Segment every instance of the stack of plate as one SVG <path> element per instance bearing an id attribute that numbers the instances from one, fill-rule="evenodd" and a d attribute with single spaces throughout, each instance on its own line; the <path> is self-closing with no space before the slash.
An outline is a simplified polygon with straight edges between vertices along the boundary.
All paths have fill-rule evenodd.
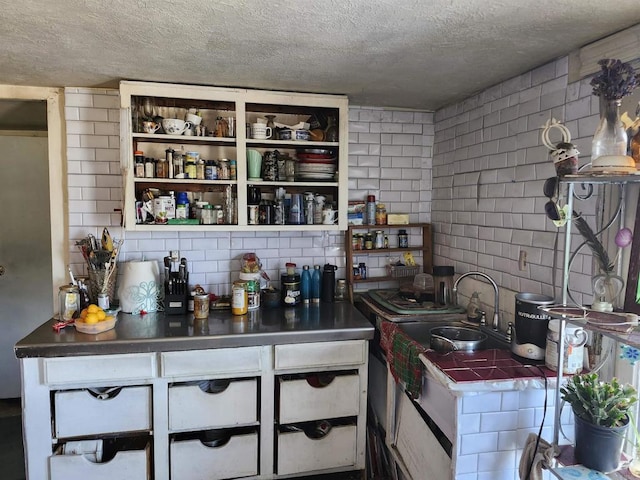
<path id="1" fill-rule="evenodd" d="M 309 148 L 297 150 L 298 166 L 297 178 L 301 180 L 320 180 L 329 181 L 334 180 L 337 167 L 337 159 L 336 152 L 330 149 L 325 149 Z"/>

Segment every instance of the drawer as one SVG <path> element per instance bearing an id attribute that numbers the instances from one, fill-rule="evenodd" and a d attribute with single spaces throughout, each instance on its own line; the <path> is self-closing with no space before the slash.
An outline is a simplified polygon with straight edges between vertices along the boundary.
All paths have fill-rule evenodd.
<path id="1" fill-rule="evenodd" d="M 280 379 L 280 393 L 279 420 L 281 424 L 305 421 L 358 415 L 360 402 L 360 384 L 358 375 L 340 375 L 334 377 L 329 384 L 319 387 L 312 386 L 307 379 L 288 380 Z"/>
<path id="2" fill-rule="evenodd" d="M 207 376 L 224 374 L 259 373 L 261 366 L 261 347 L 241 347 L 239 348 L 226 348 L 206 350 L 171 352 L 162 352 L 161 361 L 162 377 Z"/>
<path id="3" fill-rule="evenodd" d="M 49 457 L 50 475 L 50 480 L 82 480 L 86 479 L 97 480 L 139 480 L 151 478 L 149 469 L 150 459 L 149 445 L 143 450 L 118 451 L 112 460 L 102 463 L 93 463 L 82 455 L 54 455 Z"/>
<path id="4" fill-rule="evenodd" d="M 169 388 L 169 428 L 173 431 L 219 428 L 250 424 L 257 421 L 258 398 L 257 379 L 230 381 L 226 389 L 217 393 L 203 391 L 198 385 L 177 385 Z"/>
<path id="5" fill-rule="evenodd" d="M 317 439 L 311 439 L 303 432 L 278 432 L 278 447 L 277 474 L 284 475 L 340 467 L 354 466 L 356 462 L 356 445 L 357 433 L 355 424 L 344 426 L 334 426 L 324 437 Z"/>
<path id="6" fill-rule="evenodd" d="M 365 363 L 366 359 L 366 342 L 359 340 L 349 340 L 351 341 L 331 342 L 325 342 L 298 344 L 280 345 L 275 345 L 275 369 L 280 370 L 294 368 L 317 367 L 325 367 L 349 365 L 359 365 Z"/>
<path id="7" fill-rule="evenodd" d="M 144 380 L 154 378 L 156 374 L 156 354 L 124 354 L 122 355 L 111 355 L 76 357 L 62 357 L 43 360 L 43 380 L 46 385 L 60 385 L 74 383 L 93 384 L 134 380 Z"/>
<path id="8" fill-rule="evenodd" d="M 60 438 L 130 431 L 142 431 L 151 429 L 152 419 L 152 413 L 151 386 L 140 386 L 136 387 L 124 387 L 115 395 L 107 399 L 98 399 L 87 390 L 60 391 L 54 394 L 55 435 Z"/>
<path id="9" fill-rule="evenodd" d="M 258 471 L 258 433 L 232 436 L 227 443 L 214 447 L 206 446 L 199 440 L 172 441 L 170 447 L 171 480 L 215 480 L 257 475 Z"/>

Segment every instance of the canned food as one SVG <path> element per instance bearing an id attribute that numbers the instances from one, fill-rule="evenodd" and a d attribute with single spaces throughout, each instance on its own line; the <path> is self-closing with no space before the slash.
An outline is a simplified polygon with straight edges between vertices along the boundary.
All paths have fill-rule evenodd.
<path id="1" fill-rule="evenodd" d="M 247 298 L 247 306 L 248 310 L 252 310 L 256 309 L 260 307 L 260 293 L 259 282 L 255 280 L 246 280 Z"/>
<path id="2" fill-rule="evenodd" d="M 232 301 L 231 307 L 233 315 L 243 315 L 247 313 L 248 309 L 248 296 L 246 288 L 246 281 L 234 281 L 232 288 Z"/>

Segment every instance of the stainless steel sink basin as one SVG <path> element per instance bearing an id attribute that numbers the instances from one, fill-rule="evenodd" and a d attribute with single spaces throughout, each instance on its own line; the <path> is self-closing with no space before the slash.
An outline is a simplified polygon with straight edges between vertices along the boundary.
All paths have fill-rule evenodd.
<path id="1" fill-rule="evenodd" d="M 406 333 L 411 338 L 428 349 L 431 348 L 431 330 L 437 327 L 451 327 L 448 331 L 447 336 L 453 333 L 455 339 L 455 330 L 470 329 L 480 332 L 480 328 L 467 325 L 461 322 L 406 322 L 398 324 L 400 329 Z M 479 349 L 509 349 L 509 344 L 491 335 L 490 331 L 483 329 L 482 331 L 487 334 L 487 339 Z"/>

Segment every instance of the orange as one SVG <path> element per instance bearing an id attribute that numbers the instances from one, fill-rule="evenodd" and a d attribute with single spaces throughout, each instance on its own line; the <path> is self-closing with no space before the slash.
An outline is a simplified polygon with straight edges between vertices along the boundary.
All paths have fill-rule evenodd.
<path id="1" fill-rule="evenodd" d="M 97 313 L 88 313 L 84 319 L 84 322 L 87 324 L 93 324 L 98 323 L 99 320 L 98 315 Z"/>
<path id="2" fill-rule="evenodd" d="M 94 304 L 90 304 L 87 308 L 88 313 L 97 313 L 100 309 L 100 307 L 99 306 Z"/>
<path id="3" fill-rule="evenodd" d="M 99 321 L 104 321 L 106 318 L 106 313 L 103 311 L 105 310 L 102 310 L 98 311 L 96 315 L 97 315 Z"/>

